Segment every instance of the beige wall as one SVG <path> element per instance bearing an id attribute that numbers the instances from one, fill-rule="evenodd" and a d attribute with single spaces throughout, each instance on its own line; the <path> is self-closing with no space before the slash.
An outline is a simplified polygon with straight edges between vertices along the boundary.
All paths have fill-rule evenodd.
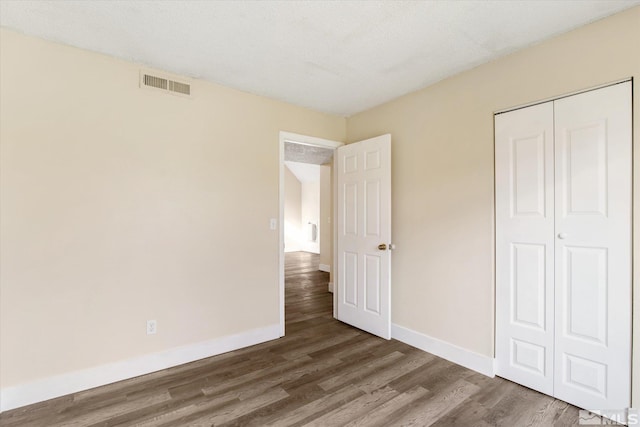
<path id="1" fill-rule="evenodd" d="M 284 216 L 285 228 L 284 232 L 285 240 L 285 252 L 301 251 L 300 241 L 301 225 L 301 183 L 285 164 L 284 169 Z"/>
<path id="2" fill-rule="evenodd" d="M 333 228 L 331 219 L 332 215 L 332 194 L 331 179 L 332 169 L 330 165 L 320 165 L 320 216 L 319 220 L 320 238 L 320 264 L 328 265 L 332 273 L 333 269 L 331 267 L 333 254 L 332 250 L 333 232 Z"/>
<path id="3" fill-rule="evenodd" d="M 302 191 L 301 223 L 300 227 L 302 231 L 301 236 L 302 250 L 309 253 L 320 254 L 320 236 L 319 232 L 320 198 L 319 165 L 309 164 L 305 164 L 313 175 L 313 180 L 305 180 L 301 181 L 302 185 Z M 313 240 L 311 223 L 317 225 L 315 240 Z"/>
<path id="4" fill-rule="evenodd" d="M 393 255 L 393 283 L 392 320 L 397 324 L 487 356 L 492 356 L 494 351 L 494 271 L 493 246 L 494 226 L 493 113 L 498 110 L 561 95 L 628 77 L 640 78 L 640 6 L 474 69 L 350 118 L 347 125 L 348 141 L 352 142 L 386 133 L 392 133 L 393 239 L 398 246 Z M 637 83 L 634 90 L 634 145 L 640 144 L 640 94 Z M 640 351 L 634 352 L 634 407 L 640 403 Z M 640 173 L 635 173 L 634 222 L 640 224 Z M 636 272 L 640 266 L 638 227 L 634 238 Z M 635 316 L 635 338 L 640 338 L 640 316 Z M 637 170 L 640 166 L 640 149 L 636 148 L 634 162 Z M 640 302 L 640 290 L 634 281 L 636 302 Z M 634 339 L 636 349 L 640 339 Z"/>
<path id="5" fill-rule="evenodd" d="M 0 34 L 1 248 L 0 386 L 6 387 L 279 323 L 278 286 L 278 233 L 269 229 L 269 218 L 278 218 L 279 134 L 280 130 L 344 141 L 346 120 L 196 80 L 192 82 L 193 97 L 189 99 L 138 89 L 139 65 L 2 30 Z M 145 335 L 146 319 L 157 319 L 158 335 Z"/>

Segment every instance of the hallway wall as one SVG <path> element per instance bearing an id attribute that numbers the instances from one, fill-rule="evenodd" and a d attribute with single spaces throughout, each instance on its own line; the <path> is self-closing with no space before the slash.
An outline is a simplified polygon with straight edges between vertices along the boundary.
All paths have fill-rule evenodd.
<path id="1" fill-rule="evenodd" d="M 285 196 L 284 211 L 284 229 L 285 243 L 284 252 L 295 252 L 301 250 L 301 224 L 302 218 L 301 214 L 302 202 L 302 184 L 286 165 L 284 167 L 284 192 Z"/>

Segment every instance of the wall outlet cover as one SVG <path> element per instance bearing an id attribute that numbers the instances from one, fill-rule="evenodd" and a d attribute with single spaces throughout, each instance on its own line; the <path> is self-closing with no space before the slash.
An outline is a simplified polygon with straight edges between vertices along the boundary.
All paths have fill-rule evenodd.
<path id="1" fill-rule="evenodd" d="M 147 323 L 147 329 L 146 327 L 147 335 L 149 335 L 156 334 L 157 330 L 157 324 L 156 320 L 148 320 Z"/>

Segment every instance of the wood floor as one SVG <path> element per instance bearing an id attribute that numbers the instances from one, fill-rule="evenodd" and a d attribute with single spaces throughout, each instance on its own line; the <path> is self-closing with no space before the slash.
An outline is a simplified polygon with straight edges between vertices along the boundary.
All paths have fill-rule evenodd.
<path id="1" fill-rule="evenodd" d="M 307 253 L 293 253 L 286 256 L 286 337 L 277 340 L 117 383 L 6 412 L 0 415 L 1 426 L 287 426 L 527 426 L 578 425 L 578 410 L 573 406 L 499 378 L 489 378 L 394 340 L 382 340 L 332 319 L 332 296 L 327 291 L 328 274 L 317 271 L 318 257 Z"/>

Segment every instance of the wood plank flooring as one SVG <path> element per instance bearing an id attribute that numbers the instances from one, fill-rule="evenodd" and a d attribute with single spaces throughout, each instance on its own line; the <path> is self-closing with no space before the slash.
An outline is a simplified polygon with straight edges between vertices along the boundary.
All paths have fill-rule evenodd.
<path id="1" fill-rule="evenodd" d="M 306 253 L 290 253 L 286 257 L 286 337 L 262 344 L 147 375 L 6 412 L 0 415 L 0 425 L 5 427 L 24 426 L 260 426 L 550 426 L 578 425 L 578 410 L 573 406 L 499 378 L 489 378 L 394 340 L 385 341 L 332 319 L 332 295 L 327 292 L 328 274 L 317 270 L 319 256 Z"/>

